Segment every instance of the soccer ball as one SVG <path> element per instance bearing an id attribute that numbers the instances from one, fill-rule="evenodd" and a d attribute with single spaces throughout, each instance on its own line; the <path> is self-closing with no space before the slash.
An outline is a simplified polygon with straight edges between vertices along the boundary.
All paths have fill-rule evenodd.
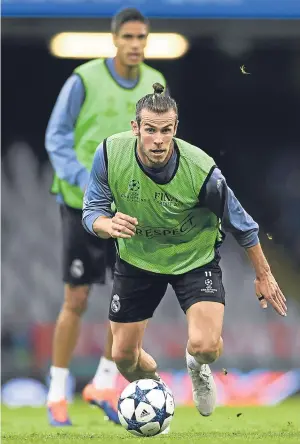
<path id="1" fill-rule="evenodd" d="M 143 379 L 132 382 L 125 388 L 120 397 L 118 404 L 118 414 L 120 422 L 130 433 L 136 436 L 154 436 L 164 431 L 170 424 L 174 414 L 174 398 L 169 388 L 164 383 L 149 379 Z"/>

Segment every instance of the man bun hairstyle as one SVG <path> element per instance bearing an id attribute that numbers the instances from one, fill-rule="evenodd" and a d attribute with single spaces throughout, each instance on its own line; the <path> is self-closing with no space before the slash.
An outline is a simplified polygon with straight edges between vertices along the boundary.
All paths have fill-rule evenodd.
<path id="1" fill-rule="evenodd" d="M 121 26 L 128 22 L 135 21 L 143 23 L 149 27 L 149 22 L 148 20 L 138 9 L 134 8 L 125 8 L 118 12 L 113 18 L 111 24 L 111 31 L 113 34 L 117 34 L 120 30 Z"/>
<path id="2" fill-rule="evenodd" d="M 159 83 L 155 83 L 153 84 L 154 94 L 161 94 L 164 90 L 165 89 L 164 86 Z"/>
<path id="3" fill-rule="evenodd" d="M 178 120 L 178 108 L 176 103 L 174 99 L 168 95 L 164 94 L 165 87 L 159 83 L 154 83 L 152 86 L 154 91 L 153 94 L 149 94 L 143 97 L 137 102 L 136 107 L 136 120 L 139 126 L 140 125 L 141 119 L 141 111 L 146 108 L 147 110 L 158 114 L 162 114 L 167 112 L 172 109 L 173 109 Z"/>

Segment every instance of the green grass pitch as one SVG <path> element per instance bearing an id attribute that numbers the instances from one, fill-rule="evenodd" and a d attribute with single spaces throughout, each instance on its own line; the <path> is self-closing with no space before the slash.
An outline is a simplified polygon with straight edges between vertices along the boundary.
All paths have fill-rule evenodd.
<path id="1" fill-rule="evenodd" d="M 277 406 L 271 407 L 219 407 L 211 417 L 205 418 L 201 417 L 193 407 L 176 407 L 170 435 L 147 438 L 138 438 L 131 435 L 120 426 L 116 426 L 104 420 L 102 412 L 78 400 L 70 406 L 70 413 L 74 424 L 73 427 L 56 429 L 48 426 L 45 408 L 29 408 L 9 409 L 2 406 L 2 443 L 21 444 L 40 444 L 44 443 L 59 444 L 66 444 L 101 443 L 105 444 L 150 443 L 171 444 L 175 443 L 202 444 L 221 444 L 225 443 L 242 444 L 252 443 L 271 444 L 283 443 L 292 444 L 300 444 L 300 398 L 289 400 Z"/>

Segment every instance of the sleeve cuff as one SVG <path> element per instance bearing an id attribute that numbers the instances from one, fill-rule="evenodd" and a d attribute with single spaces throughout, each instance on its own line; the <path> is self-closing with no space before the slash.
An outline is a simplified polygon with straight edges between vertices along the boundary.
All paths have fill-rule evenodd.
<path id="1" fill-rule="evenodd" d="M 107 213 L 104 211 L 102 212 L 94 212 L 84 217 L 83 216 L 82 223 L 83 225 L 86 230 L 87 231 L 91 234 L 98 237 L 96 233 L 94 232 L 93 228 L 93 224 L 98 217 L 101 216 L 111 217 L 111 214 Z"/>
<path id="2" fill-rule="evenodd" d="M 258 244 L 259 243 L 259 239 L 256 229 L 254 232 L 248 233 L 242 233 L 236 234 L 238 233 L 233 233 L 234 236 L 239 245 L 244 248 L 250 248 Z"/>

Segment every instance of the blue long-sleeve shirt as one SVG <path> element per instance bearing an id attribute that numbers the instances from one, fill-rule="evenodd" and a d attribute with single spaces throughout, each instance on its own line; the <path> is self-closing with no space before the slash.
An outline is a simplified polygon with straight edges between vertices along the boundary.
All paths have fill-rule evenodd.
<path id="1" fill-rule="evenodd" d="M 215 168 L 206 184 L 205 188 L 201 190 L 201 203 L 213 212 L 222 222 L 222 230 L 232 233 L 240 246 L 247 248 L 254 246 L 259 242 L 258 235 L 259 226 L 243 208 L 231 189 L 228 186 L 224 177 L 219 169 Z M 88 232 L 94 235 L 93 226 L 94 221 L 100 216 L 105 216 L 112 217 L 111 205 L 113 198 L 108 182 L 107 170 L 102 142 L 97 149 L 94 159 L 91 174 L 84 198 L 83 213 L 83 225 Z M 176 165 L 177 155 L 175 149 L 169 161 L 164 167 L 158 169 L 148 168 L 141 164 L 140 167 L 146 171 L 157 183 L 166 183 L 172 176 Z"/>
<path id="2" fill-rule="evenodd" d="M 76 74 L 72 74 L 67 80 L 60 92 L 53 110 L 46 130 L 45 145 L 52 165 L 59 178 L 66 181 L 72 185 L 78 185 L 83 191 L 88 183 L 89 175 L 89 171 L 78 161 L 74 147 L 74 131 L 75 125 L 85 99 L 85 90 L 84 85 L 80 77 Z M 114 58 L 106 59 L 107 67 L 117 83 L 124 88 L 133 88 L 139 79 L 130 80 L 120 77 L 117 73 L 114 66 Z M 57 201 L 63 202 L 62 196 L 59 195 Z"/>

